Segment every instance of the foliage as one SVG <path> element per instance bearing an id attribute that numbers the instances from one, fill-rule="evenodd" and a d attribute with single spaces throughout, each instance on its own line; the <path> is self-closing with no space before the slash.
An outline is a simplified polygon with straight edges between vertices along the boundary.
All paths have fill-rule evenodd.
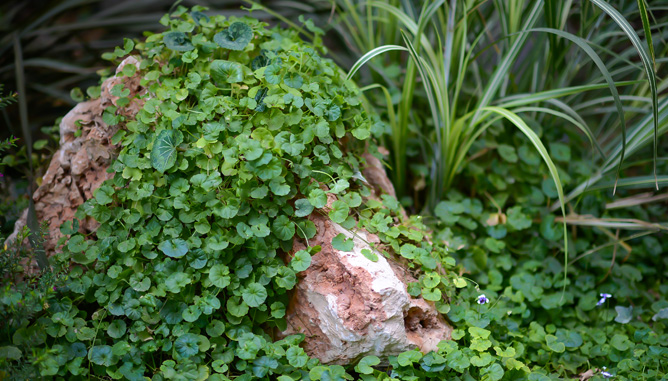
<path id="1" fill-rule="evenodd" d="M 183 6 L 160 20 L 168 29 L 166 33 L 149 34 L 144 42 L 129 40 L 104 57 L 114 61 L 133 53 L 141 55 L 139 69 L 128 64 L 119 75 L 140 75 L 147 93 L 133 100 L 122 86 L 111 89 L 121 105 L 142 101 L 143 106 L 134 119 L 126 119 L 116 106 L 105 109 L 104 122 L 123 126 L 111 141 L 123 147 L 112 167 L 115 179 L 105 182 L 77 212 L 75 220 L 62 225 L 62 252 L 55 257 L 60 264 L 75 263 L 68 275 L 67 293 L 54 300 L 40 317 L 14 335 L 13 343 L 31 341 L 32 350 L 21 355 L 34 361 L 42 377 L 104 377 L 138 379 L 150 374 L 155 379 L 229 379 L 274 378 L 282 374 L 283 379 L 351 379 L 342 366 L 321 366 L 299 347 L 303 334 L 274 341 L 272 331 L 286 329 L 285 316 L 289 290 L 295 286 L 298 272 L 306 270 L 319 246 L 297 251 L 287 265 L 282 258 L 291 251 L 294 238 L 308 242 L 315 234 L 315 224 L 305 217 L 320 212 L 348 229 L 361 227 L 379 236 L 388 249 L 411 260 L 416 272 L 427 277 L 412 292 L 434 301 L 454 288 L 445 270 L 455 265 L 443 243 L 430 243 L 418 218 L 403 219 L 397 199 L 386 196 L 374 201 L 359 170 L 365 164 L 360 154 L 375 147 L 370 137 L 383 131 L 378 116 L 364 112 L 357 87 L 328 59 L 320 57 L 321 46 L 302 43 L 295 30 L 267 29 L 266 24 L 249 17 L 202 17 L 200 6 L 189 12 Z M 79 222 L 90 216 L 100 223 L 94 238 L 79 233 Z M 30 339 L 30 332 L 43 333 Z M 312 33 L 319 31 L 306 22 Z M 328 196 L 336 199 L 328 206 Z"/>
<path id="2" fill-rule="evenodd" d="M 668 249 L 663 235 L 647 236 L 656 230 L 626 233 L 601 227 L 594 230 L 588 228 L 571 231 L 572 252 L 580 254 L 571 260 L 567 287 L 563 293 L 563 266 L 555 255 L 561 251 L 561 232 L 550 215 L 545 213 L 544 205 L 556 200 L 555 191 L 540 174 L 544 169 L 529 144 L 518 134 L 505 129 L 496 129 L 477 145 L 490 148 L 462 172 L 462 177 L 485 197 L 480 199 L 452 190 L 437 207 L 436 238 L 447 240 L 456 251 L 455 258 L 469 272 L 466 276 L 478 282 L 462 289 L 447 315 L 458 327 L 453 336 L 458 342 L 441 344 L 438 354 L 413 355 L 410 366 L 399 356 L 392 375 L 400 379 L 455 378 L 544 380 L 570 378 L 591 369 L 594 379 L 603 379 L 603 367 L 617 379 L 663 379 L 668 371 L 664 360 L 668 354 L 668 332 L 664 312 L 668 304 L 668 289 L 663 281 L 668 270 L 668 263 L 662 253 Z M 665 204 L 639 206 L 627 209 L 603 207 L 601 202 L 610 198 L 600 189 L 585 197 L 582 204 L 583 211 L 604 217 L 661 221 L 668 211 Z M 566 183 L 576 183 L 589 176 L 593 168 L 587 156 L 560 143 L 554 143 L 550 147 L 561 171 L 572 175 L 565 178 Z M 554 141 L 561 135 L 554 129 L 543 132 L 545 140 Z M 487 295 L 491 303 L 478 306 L 475 299 L 481 294 Z M 601 300 L 600 293 L 609 293 L 613 297 Z M 622 196 L 631 196 L 633 191 L 621 190 Z M 658 170 L 668 170 L 665 163 Z M 644 169 L 651 169 L 651 162 Z"/>
<path id="3" fill-rule="evenodd" d="M 11 104 L 16 102 L 16 99 L 18 95 L 19 94 L 13 93 L 6 95 L 1 94 L 3 93 L 4 85 L 0 83 L 0 109 L 6 107 Z"/>
<path id="4" fill-rule="evenodd" d="M 11 148 L 16 146 L 16 143 L 19 139 L 12 136 L 3 141 L 0 141 L 0 153 Z M 0 170 L 2 169 L 5 164 L 3 159 L 1 162 L 0 160 Z M 4 177 L 5 176 L 1 173 L 0 172 L 0 177 Z"/>
<path id="5" fill-rule="evenodd" d="M 291 31 L 272 29 L 249 17 L 227 19 L 181 8 L 162 21 L 170 30 L 148 36 L 145 42 L 129 40 L 105 57 L 115 62 L 129 54 L 141 54 L 140 74 L 149 90 L 136 120 L 125 120 L 115 107 L 107 110 L 104 121 L 125 126 L 113 140 L 124 148 L 113 168 L 116 173 L 61 231 L 67 236 L 57 263 L 76 261 L 65 287 L 53 296 L 39 296 L 35 319 L 25 319 L 9 342 L 0 342 L 2 367 L 38 372 L 42 377 L 139 379 L 142 374 L 156 379 L 401 380 L 447 379 L 458 380 L 552 380 L 570 378 L 665 379 L 668 335 L 667 241 L 662 233 L 668 211 L 660 196 L 638 194 L 632 186 L 654 186 L 654 179 L 635 175 L 652 171 L 646 160 L 626 164 L 615 203 L 609 197 L 622 152 L 652 154 L 652 135 L 665 133 L 665 99 L 656 100 L 635 55 L 622 19 L 613 20 L 589 3 L 546 1 L 428 2 L 421 11 L 399 1 L 354 3 L 342 0 L 339 30 L 367 58 L 375 83 L 362 89 L 388 120 L 389 128 L 360 99 L 359 91 L 330 60 L 320 58 L 319 30 L 307 22 Z M 409 351 L 389 359 L 389 367 L 372 355 L 349 367 L 323 366 L 303 353 L 300 335 L 274 341 L 273 332 L 283 326 L 288 293 L 319 247 L 309 247 L 284 260 L 294 238 L 307 242 L 316 229 L 305 217 L 318 212 L 350 229 L 361 227 L 380 236 L 388 255 L 400 255 L 412 265 L 419 281 L 408 286 L 410 294 L 434 301 L 455 327 L 452 341 L 443 341 L 436 352 Z M 404 218 L 398 201 L 388 196 L 372 201 L 359 171 L 365 146 L 380 157 L 373 138 L 389 139 L 395 175 L 403 165 L 406 179 L 395 184 L 411 195 L 414 209 L 430 203 L 428 216 Z M 659 26 L 649 28 L 644 0 L 615 2 L 630 25 L 642 26 L 657 71 L 665 65 L 665 34 Z M 555 182 L 547 176 L 550 162 L 563 187 L 577 187 L 566 199 L 572 229 L 563 232 L 549 209 L 562 205 Z M 533 141 L 487 111 L 511 110 L 535 135 Z M 91 216 L 102 223 L 95 238 L 78 234 L 78 222 Z M 439 144 L 436 137 L 469 129 L 465 145 Z M 567 279 L 561 257 L 566 236 L 571 254 Z M 350 241 L 340 234 L 331 242 L 338 250 L 350 250 Z M 462 159 L 441 173 L 445 151 Z M 297 31 L 314 37 L 315 47 L 300 42 Z M 565 33 L 568 18 L 580 21 L 574 34 Z M 544 159 L 536 150 L 536 139 L 546 142 Z M 371 59 L 384 50 L 390 52 L 382 63 Z M 657 118 L 647 114 L 653 101 L 658 103 Z M 538 3 L 545 3 L 541 18 L 532 12 Z M 526 56 L 512 64 L 518 47 Z M 658 74 L 658 93 L 668 83 Z M 123 87 L 114 89 L 115 96 L 128 97 Z M 620 135 L 627 120 L 630 126 L 627 139 Z M 658 161 L 658 174 L 668 170 L 664 161 Z M 587 151 L 585 138 L 600 149 Z M 433 174 L 455 179 L 446 184 Z M 136 74 L 130 66 L 122 75 Z"/>
<path id="6" fill-rule="evenodd" d="M 3 339 L 0 343 L 0 375 L 1 379 L 18 380 L 34 379 L 39 377 L 38 369 L 34 365 L 29 357 L 23 354 L 31 352 L 32 340 L 15 340 L 9 343 L 5 339 L 17 334 L 26 334 L 26 328 L 37 315 L 42 314 L 58 296 L 62 291 L 62 280 L 64 273 L 63 269 L 47 269 L 36 274 L 26 268 L 34 266 L 34 258 L 33 251 L 28 249 L 26 245 L 21 244 L 30 234 L 26 227 L 13 241 L 4 244 L 0 251 L 0 277 L 3 281 L 0 293 L 0 335 Z M 34 329 L 27 333 L 26 337 L 31 338 L 40 333 Z M 47 230 L 43 225 L 40 234 L 44 235 Z"/>
<path id="7" fill-rule="evenodd" d="M 551 1 L 542 2 L 518 1 L 425 1 L 414 7 L 399 1 L 386 2 L 372 1 L 361 3 L 338 0 L 340 32 L 361 52 L 369 51 L 358 63 L 369 61 L 373 83 L 363 89 L 387 117 L 390 127 L 386 143 L 391 149 L 391 174 L 403 202 L 424 213 L 432 213 L 436 204 L 453 184 L 456 176 L 466 164 L 472 145 L 490 125 L 508 123 L 528 132 L 545 123 L 575 127 L 588 138 L 601 156 L 593 159 L 605 163 L 595 181 L 620 169 L 628 146 L 630 154 L 657 139 L 666 129 L 658 124 L 665 111 L 665 104 L 658 105 L 657 88 L 666 87 L 657 81 L 655 71 L 664 67 L 653 59 L 654 49 L 645 47 L 631 26 L 636 21 L 649 31 L 647 13 L 651 6 L 638 13 L 638 1 L 619 1 L 620 12 L 603 1 L 575 3 Z M 627 142 L 625 122 L 638 120 L 646 110 L 639 111 L 632 99 L 647 103 L 655 115 L 634 126 Z M 604 100 L 616 106 L 605 110 L 606 118 L 590 118 L 591 108 L 579 107 L 583 102 L 590 106 Z M 580 19 L 573 33 L 567 31 L 567 20 Z M 583 185 L 567 199 L 577 197 L 587 185 Z M 540 152 L 540 142 L 528 134 L 529 138 Z M 557 188 L 561 188 L 560 182 L 548 166 Z M 630 60 L 641 57 L 641 67 Z M 407 56 L 396 51 L 410 50 Z M 393 45 L 402 40 L 405 47 Z M 372 58 L 383 53 L 383 60 Z M 647 41 L 652 44 L 651 35 L 646 35 Z M 526 130 L 520 122 L 532 127 Z M 612 56 L 604 64 L 605 55 Z"/>
<path id="8" fill-rule="evenodd" d="M 162 26 L 156 21 L 175 4 L 175 0 L 130 1 L 74 0 L 45 2 L 41 0 L 9 1 L 0 2 L 0 81 L 10 93 L 18 92 L 17 79 L 21 76 L 27 78 L 25 91 L 20 94 L 25 100 L 27 112 L 27 123 L 31 137 L 21 135 L 21 117 L 16 104 L 3 110 L 3 126 L 0 130 L 0 140 L 7 139 L 11 134 L 23 137 L 18 150 L 25 150 L 25 143 L 34 142 L 48 143 L 39 155 L 49 157 L 58 146 L 58 141 L 52 141 L 50 132 L 41 131 L 41 126 L 50 126 L 53 121 L 63 115 L 83 97 L 83 89 L 97 84 L 100 75 L 109 75 L 107 64 L 100 56 L 127 38 L 140 38 L 145 30 L 157 31 Z M 312 4 L 294 6 L 289 4 L 281 6 L 281 12 L 285 17 L 294 18 L 304 12 L 329 15 L 329 8 Z M 210 6 L 218 12 L 239 12 L 240 0 L 199 0 L 187 2 Z M 27 162 L 19 156 L 10 165 L 16 175 L 28 173 Z M 16 66 L 15 46 L 18 42 L 22 52 L 21 62 Z M 266 14 L 259 14 L 260 19 L 268 18 Z M 40 173 L 33 173 L 37 179 Z"/>

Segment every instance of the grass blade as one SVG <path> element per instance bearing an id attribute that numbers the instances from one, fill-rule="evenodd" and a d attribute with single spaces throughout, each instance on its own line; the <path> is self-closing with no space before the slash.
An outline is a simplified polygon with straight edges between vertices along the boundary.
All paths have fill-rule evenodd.
<path id="1" fill-rule="evenodd" d="M 650 55 L 654 64 L 654 69 L 656 66 L 654 49 L 652 39 L 651 29 L 648 17 L 648 11 L 646 5 L 645 0 L 638 0 L 638 4 L 642 23 L 649 50 Z"/>
<path id="2" fill-rule="evenodd" d="M 486 87 L 476 109 L 476 112 L 470 122 L 471 125 L 475 125 L 481 113 L 481 109 L 489 105 L 492 100 L 496 95 L 498 90 L 502 83 L 507 77 L 512 64 L 523 46 L 528 36 L 526 33 L 521 33 L 513 43 L 494 73 L 494 74 Z M 523 30 L 531 29 L 538 19 L 543 5 L 543 1 L 537 1 L 529 13 L 528 19 L 524 25 Z"/>
<path id="3" fill-rule="evenodd" d="M 604 77 L 607 83 L 614 100 L 614 101 L 621 124 L 622 130 L 622 148 L 621 155 L 616 175 L 618 181 L 621 170 L 621 166 L 624 160 L 626 149 L 626 144 L 627 136 L 626 125 L 623 107 L 619 95 L 618 91 L 612 78 L 604 63 L 598 55 L 589 45 L 586 40 L 565 31 L 549 28 L 536 28 L 529 31 L 534 31 L 550 33 L 569 40 L 577 45 L 590 57 Z M 613 196 L 614 194 L 617 188 L 613 188 Z"/>
<path id="4" fill-rule="evenodd" d="M 547 166 L 551 176 L 555 183 L 559 199 L 561 203 L 561 209 L 563 217 L 564 243 L 565 256 L 564 263 L 564 291 L 565 291 L 568 267 L 568 234 L 566 222 L 566 213 L 565 208 L 563 187 L 556 167 L 545 147 L 537 135 L 518 115 L 504 108 L 489 106 L 482 109 L 479 111 L 486 111 L 497 114 L 502 116 L 514 125 L 527 137 L 538 152 Z"/>
<path id="5" fill-rule="evenodd" d="M 592 85 L 587 85 L 568 87 L 544 91 L 531 94 L 526 93 L 513 95 L 502 98 L 492 104 L 500 107 L 507 108 L 522 106 L 532 104 L 543 101 L 560 98 L 589 91 L 590 91 L 608 88 L 608 84 L 590 84 Z M 615 83 L 616 87 L 636 85 L 641 81 L 624 81 Z"/>
<path id="6" fill-rule="evenodd" d="M 617 10 L 607 3 L 602 0 L 590 0 L 611 17 L 620 27 L 628 37 L 633 45 L 637 50 L 642 62 L 649 81 L 653 104 L 654 128 L 654 136 L 653 157 L 654 159 L 653 170 L 655 178 L 657 178 L 656 166 L 656 162 L 658 147 L 658 101 L 656 80 L 656 76 L 654 70 L 653 61 L 650 55 L 642 44 L 634 29 L 624 17 Z M 656 188 L 658 191 L 658 181 L 656 181 Z"/>
<path id="7" fill-rule="evenodd" d="M 371 50 L 358 59 L 352 67 L 346 77 L 347 80 L 350 80 L 354 75 L 362 66 L 375 57 L 386 52 L 396 50 L 400 50 L 407 51 L 408 49 L 402 46 L 396 45 L 384 45 Z"/>
<path id="8" fill-rule="evenodd" d="M 590 129 L 587 125 L 567 114 L 563 112 L 544 107 L 532 106 L 534 107 L 524 107 L 511 110 L 516 113 L 527 112 L 539 112 L 556 116 L 561 118 L 573 124 L 585 134 L 590 142 L 591 146 L 596 148 L 600 155 L 605 158 L 605 156 L 600 146 L 597 141 L 594 137 Z"/>

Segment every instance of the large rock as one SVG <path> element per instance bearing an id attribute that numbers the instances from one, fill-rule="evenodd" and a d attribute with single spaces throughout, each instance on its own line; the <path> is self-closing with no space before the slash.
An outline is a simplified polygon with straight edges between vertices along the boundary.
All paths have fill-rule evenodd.
<path id="1" fill-rule="evenodd" d="M 441 340 L 450 339 L 452 329 L 432 304 L 420 298 L 412 298 L 407 291 L 407 283 L 416 281 L 403 266 L 371 248 L 369 243 L 378 243 L 378 238 L 361 230 L 352 232 L 314 212 L 309 218 L 316 224 L 317 235 L 308 241 L 311 246 L 320 245 L 323 249 L 312 257 L 312 265 L 305 271 L 298 274 L 300 278 L 292 297 L 286 316 L 288 327 L 281 335 L 301 333 L 306 335 L 304 346 L 308 354 L 319 359 L 324 363 L 345 364 L 353 363 L 367 355 L 375 355 L 384 360 L 405 351 L 418 348 L 424 353 L 437 349 L 437 345 Z M 341 233 L 354 241 L 353 251 L 347 252 L 334 249 L 331 243 L 333 238 Z M 373 262 L 362 254 L 363 249 L 371 250 L 379 259 Z M 295 240 L 294 251 L 306 248 L 303 243 Z"/>
<path id="2" fill-rule="evenodd" d="M 63 222 L 72 219 L 78 207 L 93 196 L 93 192 L 106 180 L 114 176 L 106 170 L 117 155 L 119 148 L 111 143 L 111 139 L 120 126 L 108 126 L 102 119 L 103 111 L 109 106 L 116 106 L 118 97 L 111 95 L 111 90 L 116 84 L 121 84 L 130 91 L 131 98 L 145 90 L 139 84 L 141 77 L 138 73 L 134 77 L 115 76 L 107 79 L 102 83 L 100 98 L 80 103 L 71 110 L 62 120 L 59 126 L 60 134 L 60 147 L 53 157 L 40 185 L 33 196 L 38 221 L 46 222 L 48 231 L 44 245 L 47 255 L 55 253 L 57 241 L 62 237 L 59 228 Z M 122 115 L 133 118 L 143 103 L 140 99 L 134 99 L 129 105 L 119 111 Z M 8 237 L 8 241 L 13 241 L 26 224 L 27 209 L 16 223 L 13 234 Z M 90 219 L 81 223 L 81 231 L 87 233 L 94 231 L 98 225 L 94 220 Z M 128 57 L 117 67 L 116 74 L 120 73 L 124 66 L 130 64 L 139 67 L 139 63 L 134 57 Z M 28 272 L 34 271 L 36 264 L 31 263 Z"/>

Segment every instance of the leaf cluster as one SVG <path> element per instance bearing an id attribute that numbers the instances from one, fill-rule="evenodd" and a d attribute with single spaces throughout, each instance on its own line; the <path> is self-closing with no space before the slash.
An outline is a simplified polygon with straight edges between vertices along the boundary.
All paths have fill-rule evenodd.
<path id="1" fill-rule="evenodd" d="M 427 269 L 429 278 L 423 281 L 424 296 L 436 301 L 451 288 L 439 258 L 449 267 L 455 265 L 444 246 L 428 244 L 423 224 L 401 217 L 399 201 L 391 197 L 374 200 L 361 172 L 365 164 L 361 153 L 375 149 L 371 137 L 384 129 L 377 116 L 364 111 L 358 88 L 328 59 L 321 57 L 322 47 L 301 42 L 296 31 L 273 28 L 251 17 L 206 16 L 202 7 L 180 8 L 160 20 L 167 32 L 147 35 L 145 41 L 125 40 L 123 45 L 104 57 L 115 62 L 132 53 L 140 61 L 139 68 L 127 64 L 118 76 L 139 76 L 146 91 L 131 99 L 130 91 L 119 84 L 110 89 L 118 104 L 105 109 L 103 121 L 121 127 L 111 142 L 122 147 L 112 167 L 114 178 L 103 183 L 76 213 L 75 219 L 62 225 L 62 248 L 56 259 L 62 263 L 75 263 L 68 275 L 67 294 L 51 302 L 48 311 L 26 329 L 41 333 L 33 342 L 34 360 L 42 377 L 106 377 L 134 380 L 152 373 L 154 379 L 283 379 L 352 379 L 342 366 L 322 366 L 299 347 L 303 334 L 276 341 L 273 332 L 286 330 L 285 316 L 299 272 L 306 270 L 320 247 L 307 245 L 317 232 L 309 215 L 320 212 L 350 230 L 362 228 L 379 235 L 387 251 L 394 251 L 412 260 L 416 273 Z M 90 217 L 100 224 L 93 237 L 79 233 L 79 224 Z M 126 118 L 123 108 L 135 101 L 142 106 L 134 118 Z M 293 252 L 294 240 L 305 242 L 308 249 Z M 367 258 L 377 260 L 377 254 L 368 249 Z M 86 92 L 93 97 L 100 92 L 95 89 Z"/>

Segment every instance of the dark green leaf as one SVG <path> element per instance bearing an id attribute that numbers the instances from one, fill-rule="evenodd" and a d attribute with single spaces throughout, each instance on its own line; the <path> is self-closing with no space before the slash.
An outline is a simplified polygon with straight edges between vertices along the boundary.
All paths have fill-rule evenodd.
<path id="1" fill-rule="evenodd" d="M 223 48 L 237 51 L 242 50 L 249 44 L 253 37 L 252 29 L 246 24 L 242 22 L 234 22 L 226 29 L 214 35 L 213 39 L 216 44 Z"/>

